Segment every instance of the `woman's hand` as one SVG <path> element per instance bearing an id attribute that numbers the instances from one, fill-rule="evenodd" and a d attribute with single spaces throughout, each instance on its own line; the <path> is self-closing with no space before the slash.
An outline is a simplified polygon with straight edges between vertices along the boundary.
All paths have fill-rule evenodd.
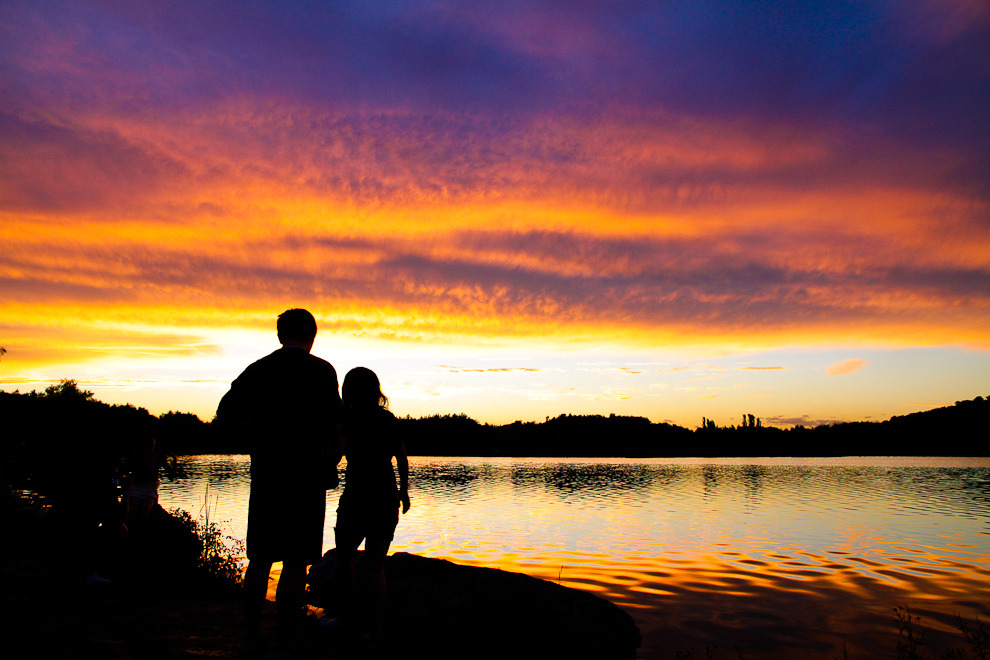
<path id="1" fill-rule="evenodd" d="M 407 489 L 402 489 L 399 493 L 399 498 L 402 505 L 402 512 L 403 514 L 407 513 L 411 505 L 410 500 Z"/>

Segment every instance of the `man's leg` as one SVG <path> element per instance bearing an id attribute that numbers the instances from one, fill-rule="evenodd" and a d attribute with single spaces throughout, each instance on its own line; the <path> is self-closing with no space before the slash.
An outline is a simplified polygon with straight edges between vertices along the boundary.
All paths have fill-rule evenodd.
<path id="1" fill-rule="evenodd" d="M 245 597 L 244 604 L 246 643 L 253 646 L 260 645 L 262 641 L 260 619 L 267 593 L 269 575 L 273 561 L 261 559 L 251 559 L 245 572 Z"/>
<path id="2" fill-rule="evenodd" d="M 280 648 L 287 648 L 295 628 L 303 616 L 306 570 L 306 563 L 291 561 L 284 561 L 276 592 L 276 604 L 278 615 L 278 644 Z"/>

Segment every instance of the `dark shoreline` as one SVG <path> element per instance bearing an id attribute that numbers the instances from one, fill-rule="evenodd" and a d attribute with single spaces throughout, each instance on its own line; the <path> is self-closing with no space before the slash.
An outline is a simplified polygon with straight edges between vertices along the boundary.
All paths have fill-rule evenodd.
<path id="1" fill-rule="evenodd" d="M 990 459 L 990 454 L 903 454 L 783 454 L 777 455 L 755 454 L 738 454 L 730 456 L 666 455 L 636 456 L 612 456 L 606 455 L 584 456 L 573 454 L 559 456 L 555 455 L 517 454 L 510 455 L 496 454 L 422 454 L 410 453 L 409 457 L 428 458 L 503 458 L 534 459 L 539 458 L 563 460 L 649 460 L 658 459 L 702 461 L 711 460 L 715 461 L 776 460 L 796 459 L 805 460 L 830 460 L 846 458 L 850 459 L 917 458 L 924 458 L 985 460 Z M 251 452 L 249 448 L 224 448 L 217 449 L 202 448 L 194 449 L 180 449 L 175 453 L 179 456 L 248 456 Z"/>
<path id="2" fill-rule="evenodd" d="M 391 657 L 471 658 L 526 658 L 567 657 L 591 660 L 634 660 L 641 636 L 630 614 L 598 596 L 519 573 L 463 565 L 402 552 L 391 555 L 385 563 L 391 591 L 384 646 L 372 653 L 357 639 L 319 627 L 316 615 L 333 604 L 332 567 L 334 550 L 311 570 L 308 602 L 316 607 L 299 630 L 295 657 L 308 660 Z M 84 585 L 72 571 L 72 557 L 62 557 L 52 543 L 51 521 L 35 512 L 4 515 L 5 528 L 12 533 L 1 554 L 5 610 L 4 629 L 9 657 L 130 659 L 134 658 L 243 657 L 242 597 L 238 588 L 209 581 L 161 578 L 162 559 L 134 573 L 135 562 L 110 584 Z M 264 616 L 265 636 L 274 640 L 275 604 L 268 602 Z"/>

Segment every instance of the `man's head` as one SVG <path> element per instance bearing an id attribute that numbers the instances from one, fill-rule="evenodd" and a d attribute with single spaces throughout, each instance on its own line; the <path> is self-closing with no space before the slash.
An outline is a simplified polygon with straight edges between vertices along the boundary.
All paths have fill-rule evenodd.
<path id="1" fill-rule="evenodd" d="M 277 332 L 280 343 L 284 346 L 297 346 L 311 350 L 317 331 L 316 320 L 309 311 L 297 308 L 288 310 L 279 315 L 277 322 Z"/>

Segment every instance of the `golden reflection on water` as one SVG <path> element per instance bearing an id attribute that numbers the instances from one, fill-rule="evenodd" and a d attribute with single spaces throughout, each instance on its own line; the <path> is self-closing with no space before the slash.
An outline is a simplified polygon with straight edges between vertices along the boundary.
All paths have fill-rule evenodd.
<path id="1" fill-rule="evenodd" d="M 643 634 L 640 658 L 672 657 L 678 649 L 704 658 L 708 647 L 718 647 L 715 657 L 737 657 L 736 646 L 749 658 L 886 657 L 896 654 L 897 628 L 892 608 L 908 604 L 930 629 L 931 644 L 957 644 L 953 613 L 990 619 L 990 462 L 982 459 L 970 463 L 862 460 L 843 463 L 841 458 L 792 464 L 783 460 L 695 462 L 412 458 L 412 510 L 400 520 L 392 550 L 450 559 L 459 563 L 521 572 L 605 597 L 631 612 Z M 188 480 L 163 485 L 162 499 L 165 506 L 183 506 L 196 515 L 209 482 L 213 519 L 229 520 L 232 535 L 244 538 L 248 485 L 246 457 L 196 457 L 187 460 Z M 330 549 L 337 492 L 329 493 L 325 546 Z"/>

